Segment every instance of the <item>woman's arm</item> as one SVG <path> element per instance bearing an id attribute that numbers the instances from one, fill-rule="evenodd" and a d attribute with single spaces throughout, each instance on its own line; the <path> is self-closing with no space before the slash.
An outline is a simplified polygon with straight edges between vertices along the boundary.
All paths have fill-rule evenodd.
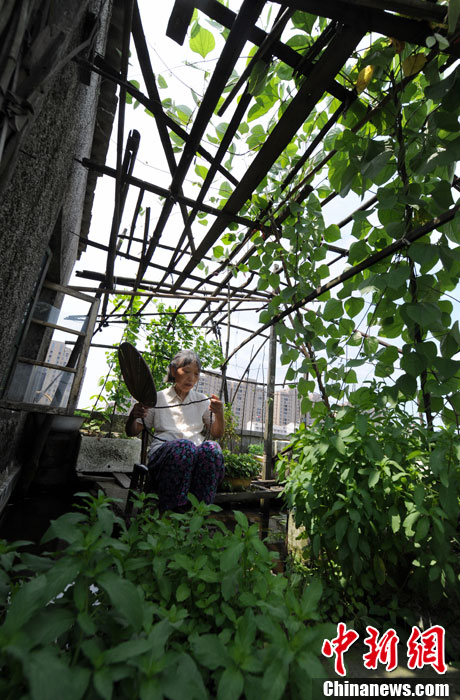
<path id="1" fill-rule="evenodd" d="M 136 403 L 133 407 L 131 411 L 127 421 L 125 425 L 125 430 L 127 435 L 131 437 L 139 435 L 143 429 L 144 425 L 136 420 L 139 418 L 145 418 L 148 410 L 146 407 L 142 406 L 142 404 Z"/>
<path id="2" fill-rule="evenodd" d="M 210 399 L 210 410 L 213 415 L 213 419 L 211 424 L 211 428 L 210 432 L 212 437 L 216 439 L 221 438 L 224 432 L 225 427 L 224 414 L 224 409 L 222 401 L 215 395 L 213 394 Z"/>

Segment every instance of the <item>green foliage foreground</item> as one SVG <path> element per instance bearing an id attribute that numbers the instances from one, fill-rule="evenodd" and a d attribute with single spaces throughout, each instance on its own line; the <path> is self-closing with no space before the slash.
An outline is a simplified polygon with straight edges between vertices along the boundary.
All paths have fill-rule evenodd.
<path id="1" fill-rule="evenodd" d="M 54 521 L 43 539 L 45 543 L 57 538 L 67 544 L 59 553 L 40 556 L 18 552 L 18 544 L 1 543 L 0 599 L 3 610 L 0 632 L 0 696 L 6 699 L 63 700 L 126 698 L 218 699 L 259 698 L 262 692 L 267 699 L 309 697 L 310 678 L 325 675 L 318 659 L 323 639 L 335 632 L 333 626 L 316 624 L 316 609 L 322 586 L 313 583 L 299 598 L 287 587 L 287 578 L 272 573 L 274 557 L 259 539 L 257 525 L 250 525 L 243 513 L 235 512 L 237 524 L 233 533 L 210 515 L 219 508 L 195 502 L 191 512 L 161 518 L 153 508 L 144 508 L 129 527 L 111 511 L 110 502 L 101 495 L 97 498 L 87 497 L 84 511 L 69 513 Z"/>
<path id="2" fill-rule="evenodd" d="M 307 559 L 307 571 L 319 575 L 326 589 L 321 603 L 327 606 L 333 620 L 348 619 L 355 615 L 363 621 L 367 616 L 404 617 L 411 608 L 412 614 L 449 599 L 449 605 L 458 604 L 459 542 L 458 532 L 460 465 L 460 438 L 452 430 L 442 429 L 430 431 L 400 409 L 376 408 L 365 410 L 351 404 L 316 425 L 299 430 L 292 444 L 292 457 L 284 456 L 279 462 L 279 474 L 286 482 L 285 494 L 290 506 L 295 509 L 296 524 L 306 526 L 305 554 Z"/>

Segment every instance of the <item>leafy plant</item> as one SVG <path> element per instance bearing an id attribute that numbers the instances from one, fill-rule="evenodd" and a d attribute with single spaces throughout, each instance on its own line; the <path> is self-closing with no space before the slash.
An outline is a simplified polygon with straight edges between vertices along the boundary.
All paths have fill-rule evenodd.
<path id="1" fill-rule="evenodd" d="M 245 478 L 252 478 L 259 475 L 261 466 L 259 462 L 252 454 L 236 454 L 224 449 L 223 451 L 226 477 L 232 478 L 236 478 L 240 477 Z"/>
<path id="2" fill-rule="evenodd" d="M 173 308 L 157 302 L 153 305 L 158 315 L 148 322 L 144 321 L 142 317 L 134 315 L 142 304 L 142 298 L 117 295 L 113 301 L 115 307 L 125 314 L 124 318 L 126 325 L 122 340 L 132 344 L 140 349 L 141 344 L 145 344 L 143 356 L 150 368 L 157 390 L 165 387 L 165 379 L 170 361 L 180 349 L 193 349 L 200 357 L 203 367 L 217 367 L 224 361 L 219 343 L 213 340 L 206 340 L 204 333 L 195 327 L 183 314 L 177 313 Z M 105 406 L 104 414 L 110 416 L 116 406 L 118 412 L 127 411 L 131 404 L 131 397 L 123 381 L 119 364 L 117 350 L 105 354 L 110 370 L 108 375 L 100 378 L 101 391 L 98 396 L 92 397 L 102 401 Z"/>
<path id="3" fill-rule="evenodd" d="M 58 538 L 65 548 L 40 556 L 21 552 L 22 543 L 1 543 L 0 601 L 2 608 L 0 632 L 0 693 L 4 698 L 27 697 L 32 700 L 138 698 L 202 699 L 216 697 L 220 700 L 256 699 L 262 690 L 268 699 L 308 697 L 312 677 L 323 677 L 323 668 L 318 659 L 323 639 L 335 633 L 331 625 L 318 624 L 316 608 L 321 595 L 321 585 L 316 581 L 296 597 L 290 589 L 284 576 L 272 572 L 274 557 L 259 539 L 257 525 L 250 525 L 242 513 L 234 512 L 237 523 L 233 533 L 211 515 L 219 509 L 196 501 L 191 512 L 160 518 L 149 496 L 139 500 L 140 513 L 129 527 L 113 514 L 110 502 L 100 494 L 97 498 L 87 496 L 84 511 L 66 514 L 52 523 L 44 538 L 45 543 Z"/>
<path id="4" fill-rule="evenodd" d="M 223 449 L 230 450 L 235 447 L 238 437 L 237 429 L 238 421 L 230 403 L 224 403 L 224 415 L 225 427 L 223 436 L 219 441 Z"/>
<path id="5" fill-rule="evenodd" d="M 435 604 L 458 596 L 458 531 L 460 468 L 460 439 L 450 430 L 442 429 L 432 432 L 399 409 L 390 410 L 379 407 L 376 400 L 376 407 L 363 411 L 361 406 L 348 406 L 313 426 L 301 428 L 292 442 L 292 457 L 281 456 L 277 464 L 280 478 L 285 481 L 285 495 L 291 508 L 295 509 L 295 524 L 305 526 L 305 562 L 309 572 L 319 575 L 326 588 L 324 601 L 328 598 L 332 619 L 340 619 L 343 614 L 376 615 Z"/>
<path id="6" fill-rule="evenodd" d="M 251 443 L 253 444 L 249 444 L 247 449 L 249 454 L 258 456 L 262 456 L 264 453 L 264 447 L 262 443 Z"/>

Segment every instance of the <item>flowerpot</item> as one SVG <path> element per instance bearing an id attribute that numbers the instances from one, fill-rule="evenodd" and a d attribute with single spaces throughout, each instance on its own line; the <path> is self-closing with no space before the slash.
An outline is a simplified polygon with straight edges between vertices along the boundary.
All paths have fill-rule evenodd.
<path id="1" fill-rule="evenodd" d="M 225 477 L 225 480 L 229 482 L 233 488 L 248 488 L 252 480 L 251 478 L 241 477 Z"/>
<path id="2" fill-rule="evenodd" d="M 55 415 L 52 419 L 51 427 L 51 431 L 56 432 L 61 432 L 70 433 L 78 431 L 81 427 L 84 419 L 82 416 L 66 415 Z"/>

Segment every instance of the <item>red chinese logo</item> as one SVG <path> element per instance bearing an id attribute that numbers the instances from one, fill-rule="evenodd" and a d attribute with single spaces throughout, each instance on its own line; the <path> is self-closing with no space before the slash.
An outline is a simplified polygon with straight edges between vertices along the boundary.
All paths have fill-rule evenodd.
<path id="1" fill-rule="evenodd" d="M 372 669 L 376 669 L 378 663 L 386 664 L 386 670 L 389 672 L 397 668 L 398 662 L 398 657 L 397 646 L 399 642 L 398 636 L 395 630 L 391 628 L 385 632 L 379 641 L 379 634 L 378 630 L 371 626 L 367 626 L 368 637 L 363 642 L 370 647 L 370 651 L 363 655 L 364 664 L 365 668 Z"/>
<path id="2" fill-rule="evenodd" d="M 345 676 L 346 674 L 343 659 L 344 654 L 359 637 L 359 635 L 356 631 L 352 630 L 347 631 L 345 623 L 341 622 L 337 626 L 337 637 L 331 640 L 324 640 L 322 647 L 322 654 L 327 657 L 332 657 L 335 653 L 335 671 L 338 675 Z"/>
<path id="3" fill-rule="evenodd" d="M 408 669 L 421 668 L 426 665 L 430 665 L 435 669 L 438 674 L 444 674 L 447 669 L 444 656 L 444 643 L 445 631 L 442 626 L 436 625 L 431 627 L 422 633 L 417 627 L 413 627 L 410 637 L 407 643 L 408 661 Z"/>
<path id="4" fill-rule="evenodd" d="M 444 652 L 445 630 L 441 625 L 434 625 L 422 633 L 417 627 L 413 627 L 407 646 L 408 667 L 410 670 L 419 669 L 426 665 L 431 665 L 438 674 L 444 674 L 447 669 Z M 365 628 L 368 635 L 363 642 L 369 647 L 369 651 L 363 655 L 364 667 L 368 669 L 376 669 L 379 663 L 386 665 L 387 673 L 392 671 L 398 667 L 398 649 L 399 639 L 395 630 L 391 628 L 384 632 L 380 638 L 378 630 L 370 625 Z M 353 630 L 347 630 L 345 623 L 339 622 L 337 626 L 337 636 L 331 640 L 324 640 L 321 651 L 324 656 L 329 657 L 335 656 L 335 673 L 345 677 L 346 673 L 343 656 L 358 638 L 359 634 Z"/>

